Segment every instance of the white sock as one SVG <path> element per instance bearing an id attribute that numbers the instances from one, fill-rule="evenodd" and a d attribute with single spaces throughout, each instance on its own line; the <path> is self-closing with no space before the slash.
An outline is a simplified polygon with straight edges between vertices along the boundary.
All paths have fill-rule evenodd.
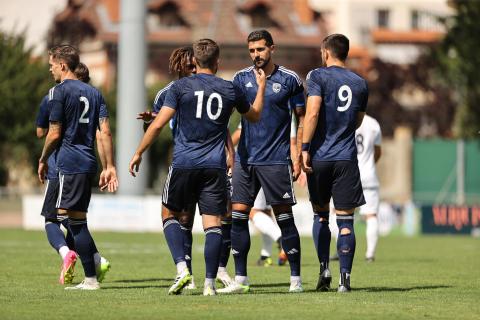
<path id="1" fill-rule="evenodd" d="M 292 283 L 297 282 L 301 282 L 301 276 L 290 276 L 290 282 Z"/>
<path id="2" fill-rule="evenodd" d="M 176 264 L 177 271 L 177 274 L 179 274 L 183 272 L 187 267 L 187 265 L 185 261 L 182 261 Z"/>
<path id="3" fill-rule="evenodd" d="M 378 241 L 378 220 L 376 216 L 372 217 L 371 217 L 366 220 L 366 231 L 367 245 L 366 258 L 370 258 L 374 257 L 377 243 Z"/>
<path id="4" fill-rule="evenodd" d="M 338 237 L 338 232 L 339 234 L 338 226 L 336 220 L 336 214 L 332 213 L 332 211 L 330 211 L 329 220 L 329 226 L 331 233 L 331 237 L 335 239 L 335 244 Z"/>
<path id="5" fill-rule="evenodd" d="M 209 287 L 214 288 L 215 280 L 216 279 L 210 278 L 205 278 L 204 287 Z"/>
<path id="6" fill-rule="evenodd" d="M 62 258 L 63 259 L 65 259 L 66 256 L 70 250 L 67 246 L 63 246 L 58 250 L 60 251 L 58 251 Z"/>
<path id="7" fill-rule="evenodd" d="M 235 282 L 239 283 L 240 284 L 244 285 L 248 284 L 248 277 L 246 276 L 240 276 L 236 275 L 235 278 Z"/>
<path id="8" fill-rule="evenodd" d="M 275 241 L 281 237 L 281 230 L 271 217 L 261 212 L 258 212 L 253 216 L 252 221 L 255 227 L 256 228 L 263 234 L 267 235 L 274 241 Z"/>
<path id="9" fill-rule="evenodd" d="M 272 249 L 273 239 L 268 235 L 262 233 L 262 243 L 261 256 L 268 257 L 270 257 L 272 254 Z"/>
<path id="10" fill-rule="evenodd" d="M 101 255 L 97 252 L 95 253 L 94 254 L 94 262 L 96 266 L 99 266 L 101 263 Z"/>
<path id="11" fill-rule="evenodd" d="M 227 271 L 226 267 L 218 267 L 218 269 L 217 273 L 226 273 Z"/>
<path id="12" fill-rule="evenodd" d="M 97 280 L 96 276 L 92 277 L 85 277 L 85 281 L 88 283 L 96 283 L 97 281 Z"/>

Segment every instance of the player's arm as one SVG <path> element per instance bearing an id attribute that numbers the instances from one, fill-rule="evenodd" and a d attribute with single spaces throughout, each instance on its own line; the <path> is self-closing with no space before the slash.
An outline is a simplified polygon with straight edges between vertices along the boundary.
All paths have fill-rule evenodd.
<path id="1" fill-rule="evenodd" d="M 233 146 L 239 145 L 238 144 L 240 139 L 241 133 L 241 128 L 239 128 L 241 127 L 237 128 L 231 136 Z"/>
<path id="2" fill-rule="evenodd" d="M 294 113 L 296 117 L 297 128 L 296 129 L 296 137 L 293 148 L 295 153 L 291 155 L 294 163 L 294 168 L 297 161 L 299 166 L 301 166 L 302 148 L 302 140 L 304 124 L 305 116 L 305 108 L 303 107 L 297 107 L 294 109 Z M 295 181 L 301 173 L 299 170 L 297 177 L 296 176 Z"/>
<path id="3" fill-rule="evenodd" d="M 380 158 L 382 154 L 382 150 L 380 145 L 375 145 L 374 148 L 374 160 L 376 164 Z"/>
<path id="4" fill-rule="evenodd" d="M 248 112 L 244 113 L 244 117 L 251 122 L 258 122 L 260 119 L 262 111 L 263 111 L 264 97 L 266 85 L 266 75 L 262 69 L 254 69 L 255 74 L 258 87 L 256 97 Z"/>
<path id="5" fill-rule="evenodd" d="M 47 160 L 57 147 L 60 141 L 62 132 L 62 124 L 59 122 L 50 122 L 49 128 L 47 133 L 45 142 L 40 159 L 39 158 L 38 176 L 41 183 L 43 184 L 45 179 L 45 175 L 48 170 Z"/>
<path id="6" fill-rule="evenodd" d="M 118 180 L 116 172 L 116 168 L 115 164 L 114 153 L 113 141 L 109 123 L 109 117 L 103 117 L 99 119 L 99 130 L 97 130 L 97 134 L 100 139 L 97 144 L 100 160 L 102 163 L 103 170 L 102 172 L 103 176 L 100 181 L 100 186 L 101 190 L 108 188 L 108 192 L 113 192 L 117 190 L 118 186 Z"/>
<path id="7" fill-rule="evenodd" d="M 48 131 L 48 129 L 46 128 L 37 127 L 36 130 L 36 134 L 37 138 L 41 139 L 45 137 L 47 135 Z"/>
<path id="8" fill-rule="evenodd" d="M 356 125 L 356 129 L 358 129 L 361 125 L 363 121 L 364 115 L 365 117 L 365 112 L 358 112 L 357 114 Z"/>
<path id="9" fill-rule="evenodd" d="M 226 142 L 227 162 L 227 169 L 230 176 L 232 173 L 233 168 L 235 159 L 235 152 L 234 145 L 232 140 L 232 136 L 231 136 L 229 131 L 227 127 Z"/>
<path id="10" fill-rule="evenodd" d="M 301 149 L 302 151 L 302 165 L 303 169 L 307 174 L 312 172 L 310 161 L 310 153 L 309 155 L 310 144 L 317 126 L 320 110 L 322 100 L 321 96 L 315 96 L 313 95 L 308 97 L 307 102 L 306 112 L 303 124 L 302 141 Z"/>
<path id="11" fill-rule="evenodd" d="M 175 114 L 176 110 L 168 106 L 163 106 L 158 114 L 154 120 L 145 133 L 129 165 L 129 171 L 132 176 L 136 176 L 135 172 L 138 172 L 140 163 L 142 159 L 142 155 L 148 148 L 152 144 L 155 139 L 160 133 L 164 126 L 172 119 Z"/>

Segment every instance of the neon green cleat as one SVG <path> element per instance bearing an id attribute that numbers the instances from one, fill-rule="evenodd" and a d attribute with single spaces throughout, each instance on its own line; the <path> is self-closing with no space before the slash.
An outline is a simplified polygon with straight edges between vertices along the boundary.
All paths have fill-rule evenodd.
<path id="1" fill-rule="evenodd" d="M 246 285 L 237 283 L 238 282 L 233 282 L 232 284 L 222 289 L 218 289 L 217 292 L 217 293 L 222 294 L 242 294 L 249 293 L 250 291 L 250 287 L 247 283 Z"/>
<path id="2" fill-rule="evenodd" d="M 181 294 L 182 290 L 191 282 L 192 278 L 192 277 L 189 272 L 188 269 L 186 269 L 179 274 L 178 274 L 174 281 L 173 285 L 169 288 L 168 294 L 171 295 L 176 295 Z"/>
<path id="3" fill-rule="evenodd" d="M 104 280 L 106 273 L 110 270 L 111 266 L 110 262 L 106 259 L 103 257 L 101 257 L 101 264 L 96 266 L 96 271 L 97 281 L 101 283 Z"/>

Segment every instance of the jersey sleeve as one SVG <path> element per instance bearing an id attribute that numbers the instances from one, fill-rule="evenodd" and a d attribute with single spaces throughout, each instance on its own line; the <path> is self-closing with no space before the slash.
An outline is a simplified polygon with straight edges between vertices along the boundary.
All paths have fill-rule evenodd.
<path id="1" fill-rule="evenodd" d="M 301 94 L 299 93 L 303 94 L 304 90 L 303 82 L 302 81 L 298 75 L 294 74 L 292 77 L 292 89 L 291 96 L 295 96 Z"/>
<path id="2" fill-rule="evenodd" d="M 49 121 L 52 122 L 63 122 L 64 120 L 65 113 L 63 99 L 63 95 L 62 88 L 60 87 L 55 87 L 51 89 L 50 90 L 49 94 L 48 109 L 50 110 L 50 114 Z"/>
<path id="3" fill-rule="evenodd" d="M 306 80 L 307 82 L 307 96 L 322 96 L 322 89 L 320 73 L 315 70 L 313 70 L 308 73 Z"/>
<path id="4" fill-rule="evenodd" d="M 152 110 L 154 113 L 158 113 L 163 105 L 165 100 L 166 95 L 168 92 L 168 90 L 162 89 L 157 94 L 155 98 Z"/>
<path id="5" fill-rule="evenodd" d="M 305 99 L 303 91 L 293 96 L 289 99 L 289 103 L 292 110 L 293 110 L 296 108 L 305 108 Z"/>
<path id="6" fill-rule="evenodd" d="M 375 123 L 375 129 L 374 140 L 374 144 L 375 146 L 379 146 L 381 145 L 382 137 L 381 129 L 379 124 L 376 120 Z"/>
<path id="7" fill-rule="evenodd" d="M 163 100 L 163 105 L 171 108 L 177 110 L 178 106 L 179 106 L 178 102 L 180 95 L 179 93 L 180 89 L 178 83 L 179 82 L 175 82 L 170 88 L 167 92 L 165 98 L 164 102 Z M 163 106 L 160 106 L 159 110 Z"/>
<path id="8" fill-rule="evenodd" d="M 365 87 L 363 91 L 362 100 L 360 106 L 360 110 L 361 112 L 365 112 L 367 107 L 368 101 L 368 94 L 369 96 L 368 85 L 366 81 L 365 82 Z"/>
<path id="9" fill-rule="evenodd" d="M 232 82 L 234 90 L 235 96 L 235 102 L 237 111 L 242 114 L 247 113 L 250 109 L 250 103 L 247 101 L 246 94 L 244 93 L 242 85 L 239 83 L 238 76 L 234 78 Z"/>
<path id="10" fill-rule="evenodd" d="M 37 115 L 36 122 L 36 126 L 39 128 L 49 128 L 49 122 L 48 101 L 48 96 L 46 96 L 42 99 Z"/>
<path id="11" fill-rule="evenodd" d="M 109 116 L 109 115 L 105 101 L 102 95 L 100 93 L 100 107 L 99 118 L 108 118 Z"/>

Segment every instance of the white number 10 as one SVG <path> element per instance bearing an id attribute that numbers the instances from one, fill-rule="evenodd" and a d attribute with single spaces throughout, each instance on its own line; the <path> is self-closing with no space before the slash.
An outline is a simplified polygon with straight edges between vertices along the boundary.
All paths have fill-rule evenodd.
<path id="1" fill-rule="evenodd" d="M 341 86 L 338 92 L 338 96 L 340 100 L 340 101 L 345 102 L 346 100 L 346 104 L 343 106 L 337 106 L 337 111 L 342 112 L 346 111 L 350 106 L 352 101 L 352 93 L 351 89 L 348 85 L 344 85 L 342 86 Z M 344 97 L 344 92 L 347 92 L 347 95 L 345 96 Z"/>
<path id="2" fill-rule="evenodd" d="M 212 120 L 216 120 L 220 117 L 223 105 L 221 96 L 217 93 L 213 92 L 209 97 L 207 101 L 207 107 L 206 105 L 208 117 Z M 203 99 L 204 95 L 204 91 L 196 91 L 195 90 L 194 95 L 198 97 L 197 103 L 196 114 L 196 118 L 201 118 L 202 114 Z M 217 99 L 218 103 L 218 108 L 216 113 L 214 115 L 212 112 L 212 103 L 213 99 Z"/>

